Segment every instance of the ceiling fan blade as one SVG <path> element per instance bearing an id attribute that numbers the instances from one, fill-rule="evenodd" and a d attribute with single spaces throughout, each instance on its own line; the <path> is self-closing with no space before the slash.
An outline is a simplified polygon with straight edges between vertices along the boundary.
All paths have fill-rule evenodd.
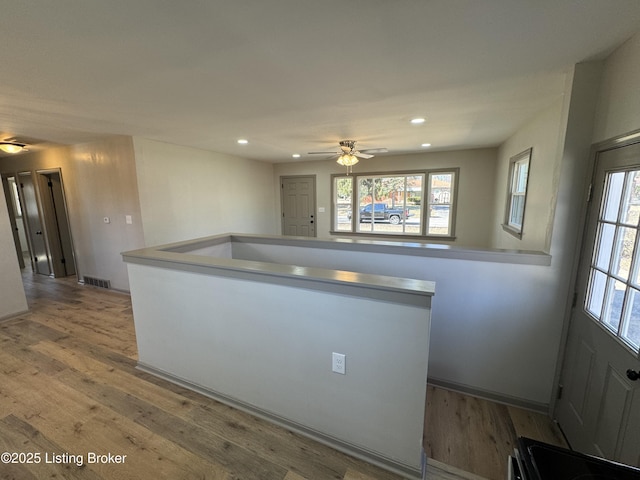
<path id="1" fill-rule="evenodd" d="M 325 151 L 323 152 L 308 152 L 308 154 L 338 154 L 337 152 L 333 151 L 329 152 Z"/>
<path id="2" fill-rule="evenodd" d="M 373 148 L 371 149 L 364 149 L 359 152 L 363 153 L 387 153 L 389 149 L 385 148 Z"/>
<path id="3" fill-rule="evenodd" d="M 354 152 L 353 151 L 353 155 L 360 158 L 367 159 L 374 157 L 374 155 L 368 154 L 358 151 Z"/>

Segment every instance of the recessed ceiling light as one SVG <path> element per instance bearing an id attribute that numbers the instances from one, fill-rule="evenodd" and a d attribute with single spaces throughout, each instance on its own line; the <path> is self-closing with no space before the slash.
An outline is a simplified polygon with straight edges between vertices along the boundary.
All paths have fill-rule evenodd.
<path id="1" fill-rule="evenodd" d="M 427 148 L 425 147 L 429 147 L 432 145 L 429 143 L 425 143 L 421 144 L 421 146 Z"/>
<path id="2" fill-rule="evenodd" d="M 237 142 L 238 144 L 242 144 L 242 145 L 250 143 L 247 141 L 249 140 L 243 139 L 238 139 Z"/>
<path id="3" fill-rule="evenodd" d="M 421 124 L 425 122 L 427 120 L 424 118 L 413 118 L 411 121 L 412 124 Z"/>
<path id="4" fill-rule="evenodd" d="M 291 157 L 296 158 L 300 158 L 301 156 L 301 155 L 296 153 L 291 155 L 293 156 Z"/>

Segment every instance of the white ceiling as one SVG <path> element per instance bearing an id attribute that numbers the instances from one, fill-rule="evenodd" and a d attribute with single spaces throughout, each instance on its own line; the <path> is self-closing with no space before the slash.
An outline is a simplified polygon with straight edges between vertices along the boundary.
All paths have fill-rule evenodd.
<path id="1" fill-rule="evenodd" d="M 274 162 L 292 161 L 292 153 L 304 154 L 299 161 L 319 158 L 305 152 L 336 149 L 340 139 L 355 139 L 362 148 L 388 147 L 390 154 L 420 151 L 422 143 L 429 142 L 434 150 L 498 145 L 536 113 L 562 95 L 566 71 L 575 63 L 604 57 L 640 29 L 640 0 L 190 0 L 28 1 L 0 0 L 0 139 L 16 136 L 63 144 L 82 143 L 109 134 L 131 135 Z M 427 117 L 424 125 L 414 126 L 408 121 L 415 116 Z M 235 141 L 246 137 L 250 143 L 241 147 Z"/>

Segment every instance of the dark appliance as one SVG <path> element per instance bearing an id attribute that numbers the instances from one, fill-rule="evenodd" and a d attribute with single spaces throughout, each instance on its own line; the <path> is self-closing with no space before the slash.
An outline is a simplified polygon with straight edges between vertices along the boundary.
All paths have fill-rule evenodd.
<path id="1" fill-rule="evenodd" d="M 509 480 L 640 480 L 640 469 L 588 455 L 534 440 L 524 437 L 520 437 L 513 455 L 509 458 L 508 473 Z"/>

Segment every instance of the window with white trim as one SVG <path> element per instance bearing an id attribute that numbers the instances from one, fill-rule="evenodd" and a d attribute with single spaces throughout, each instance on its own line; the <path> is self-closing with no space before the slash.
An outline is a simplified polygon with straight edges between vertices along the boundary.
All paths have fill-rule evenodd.
<path id="1" fill-rule="evenodd" d="M 521 239 L 523 230 L 529 172 L 532 149 L 529 149 L 515 156 L 510 159 L 509 180 L 507 198 L 503 228 L 508 232 Z"/>
<path id="2" fill-rule="evenodd" d="M 333 219 L 332 232 L 343 233 L 452 238 L 454 234 L 456 198 L 456 190 L 458 169 L 428 171 L 347 175 L 332 175 L 332 213 Z"/>

